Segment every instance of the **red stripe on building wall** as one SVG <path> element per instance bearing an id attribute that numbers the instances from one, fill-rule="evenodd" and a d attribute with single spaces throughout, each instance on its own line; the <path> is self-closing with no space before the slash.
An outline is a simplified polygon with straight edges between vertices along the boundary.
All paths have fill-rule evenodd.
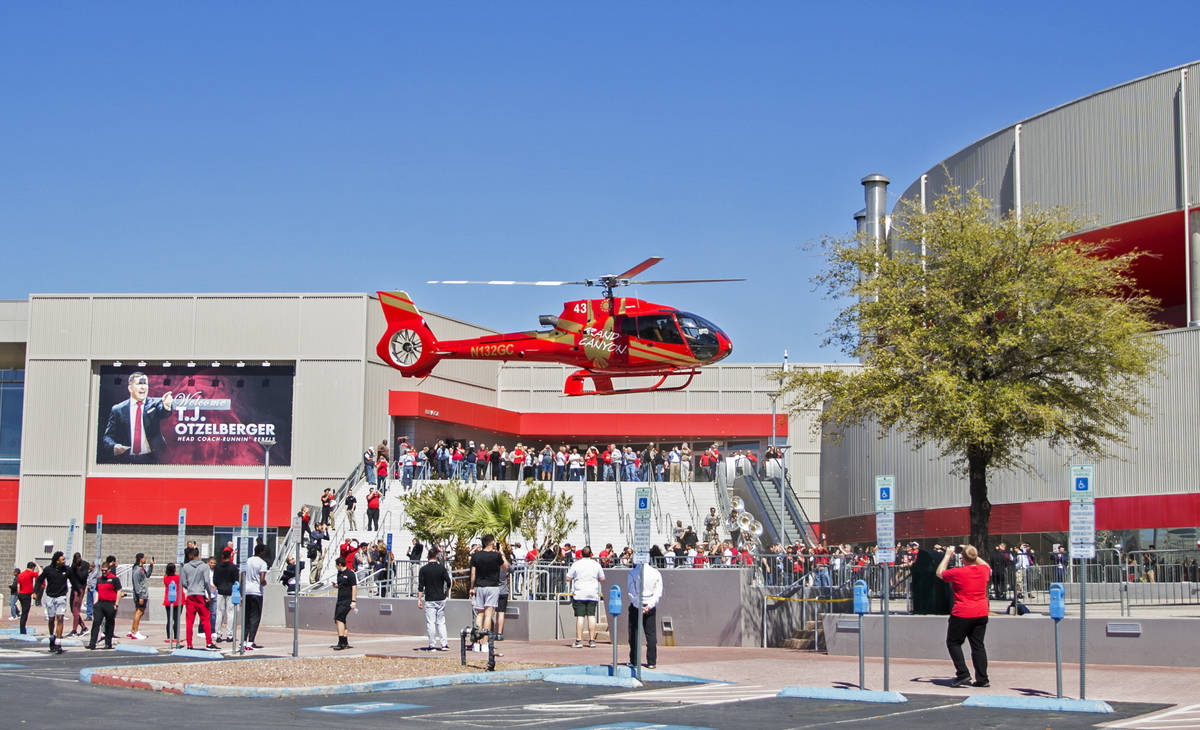
<path id="1" fill-rule="evenodd" d="M 19 495 L 19 478 L 2 478 L 0 482 L 0 523 L 9 524 L 17 523 Z"/>
<path id="2" fill-rule="evenodd" d="M 767 414 L 725 413 L 523 413 L 414 391 L 389 391 L 389 414 L 398 417 L 413 417 L 453 423 L 520 436 L 607 437 L 619 435 L 631 438 L 683 437 L 692 434 L 713 438 L 767 437 L 771 435 L 771 416 Z M 787 437 L 787 416 L 779 413 L 776 417 L 776 436 Z"/>
<path id="3" fill-rule="evenodd" d="M 1101 530 L 1125 530 L 1200 526 L 1200 493 L 1103 498 L 1096 500 L 1096 529 Z M 1002 534 L 1068 531 L 1069 502 L 1054 501 L 993 505 L 988 532 L 997 535 Z M 896 513 L 896 533 L 899 540 L 969 535 L 969 511 L 967 506 Z M 829 542 L 875 542 L 875 519 L 874 514 L 822 521 Z"/>
<path id="4" fill-rule="evenodd" d="M 180 508 L 187 508 L 187 523 L 193 525 L 239 525 L 242 504 L 250 504 L 250 526 L 262 523 L 263 479 L 242 479 L 91 477 L 86 480 L 84 522 L 93 523 L 97 514 L 103 514 L 105 524 L 176 525 Z M 270 481 L 269 498 L 269 526 L 280 527 L 290 525 L 292 486 L 290 478 Z"/>

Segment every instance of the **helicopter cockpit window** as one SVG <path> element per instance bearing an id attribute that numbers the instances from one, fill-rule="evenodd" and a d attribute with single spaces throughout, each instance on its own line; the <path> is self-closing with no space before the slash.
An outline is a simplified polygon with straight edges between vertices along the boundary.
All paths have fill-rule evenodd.
<path id="1" fill-rule="evenodd" d="M 715 325 L 700 317 L 686 312 L 679 312 L 679 319 L 680 328 L 695 357 L 702 360 L 715 357 L 719 350 L 719 341 L 716 333 L 720 331 Z"/>
<path id="2" fill-rule="evenodd" d="M 620 324 L 621 335 L 622 334 L 628 337 L 638 337 L 637 318 L 633 317 L 625 317 Z"/>
<path id="3" fill-rule="evenodd" d="M 665 344 L 680 345 L 685 344 L 674 318 L 670 314 L 638 316 L 638 336 L 643 339 Z"/>

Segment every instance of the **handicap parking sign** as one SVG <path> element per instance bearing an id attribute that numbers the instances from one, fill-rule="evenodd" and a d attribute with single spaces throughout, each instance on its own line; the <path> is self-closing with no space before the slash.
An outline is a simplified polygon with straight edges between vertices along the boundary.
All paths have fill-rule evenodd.
<path id="1" fill-rule="evenodd" d="M 1096 489 L 1095 466 L 1090 464 L 1070 465 L 1070 496 L 1072 501 L 1088 502 L 1094 499 Z"/>
<path id="2" fill-rule="evenodd" d="M 649 505 L 648 504 L 648 498 L 642 497 L 638 499 L 637 509 L 647 509 Z"/>
<path id="3" fill-rule="evenodd" d="M 890 488 L 886 487 L 880 487 L 880 500 L 890 500 Z"/>

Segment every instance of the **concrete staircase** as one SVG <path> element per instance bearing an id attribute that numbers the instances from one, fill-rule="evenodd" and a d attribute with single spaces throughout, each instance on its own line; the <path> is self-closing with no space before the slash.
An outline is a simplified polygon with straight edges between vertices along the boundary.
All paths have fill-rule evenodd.
<path id="1" fill-rule="evenodd" d="M 794 636 L 783 640 L 781 646 L 785 648 L 815 651 L 826 651 L 826 646 L 823 625 L 813 620 L 809 620 L 804 623 L 803 628 L 797 631 Z"/>
<path id="2" fill-rule="evenodd" d="M 574 498 L 567 517 L 577 523 L 566 539 L 577 547 L 590 543 L 597 554 L 609 542 L 618 552 L 633 542 L 633 520 L 635 496 L 638 487 L 650 486 L 652 490 L 651 542 L 661 545 L 673 541 L 676 520 L 681 521 L 685 527 L 690 525 L 703 538 L 703 518 L 712 506 L 722 511 L 714 483 L 699 482 L 686 485 L 676 482 L 647 483 L 643 482 L 557 482 L 545 485 L 555 493 L 566 493 Z M 351 489 L 357 499 L 356 520 L 358 530 L 349 530 L 344 502 L 338 504 L 332 516 L 334 527 L 331 531 L 320 573 L 325 578 L 336 574 L 337 547 L 348 537 L 364 543 L 392 536 L 392 552 L 402 561 L 407 553 L 413 536 L 404 526 L 404 491 L 398 480 L 390 482 L 387 494 L 380 503 L 380 530 L 367 530 L 366 498 L 371 485 L 362 478 Z M 526 488 L 523 483 L 512 481 L 493 481 L 486 483 L 480 482 L 477 488 L 482 492 L 507 491 L 514 494 Z M 525 548 L 529 547 L 527 536 L 516 536 Z M 420 481 L 414 483 L 414 490 L 421 487 Z M 721 537 L 728 535 L 722 528 Z"/>

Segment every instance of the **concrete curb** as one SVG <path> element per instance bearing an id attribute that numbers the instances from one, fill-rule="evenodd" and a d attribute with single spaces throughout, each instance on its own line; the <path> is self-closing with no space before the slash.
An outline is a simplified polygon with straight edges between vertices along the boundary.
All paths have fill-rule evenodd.
<path id="1" fill-rule="evenodd" d="M 175 649 L 170 652 L 170 656 L 185 657 L 207 660 L 220 660 L 226 658 L 222 653 L 215 651 L 191 649 Z"/>
<path id="2" fill-rule="evenodd" d="M 878 691 L 854 689 L 791 686 L 783 689 L 778 693 L 776 697 L 787 698 L 818 699 L 844 701 L 883 703 L 907 703 L 907 698 L 902 694 L 895 691 Z"/>
<path id="3" fill-rule="evenodd" d="M 122 643 L 114 645 L 113 650 L 128 653 L 151 655 L 158 655 L 158 650 L 152 646 Z"/>
<path id="4" fill-rule="evenodd" d="M 335 695 L 380 692 L 457 685 L 499 683 L 544 680 L 551 676 L 575 678 L 590 683 L 590 679 L 632 681 L 632 678 L 609 677 L 610 665 L 571 665 L 522 670 L 443 675 L 400 680 L 387 680 L 326 686 L 296 687 L 236 687 L 134 679 L 123 677 L 119 673 L 125 670 L 136 669 L 138 665 L 87 668 L 80 671 L 80 681 L 86 683 L 209 697 L 281 698 L 321 695 Z M 649 670 L 643 670 L 643 681 L 675 681 L 705 683 L 713 681 L 704 679 Z M 178 654 L 189 650 L 176 650 L 172 655 L 192 656 L 192 654 Z M 194 650 L 194 654 L 204 654 L 205 659 L 219 658 Z M 609 686 L 635 686 L 622 684 Z"/>
<path id="5" fill-rule="evenodd" d="M 543 677 L 543 681 L 562 684 L 593 686 L 602 686 L 622 688 L 639 688 L 644 686 L 643 682 L 631 677 L 619 677 L 583 674 L 551 674 Z"/>
<path id="6" fill-rule="evenodd" d="M 1110 714 L 1115 711 L 1107 702 L 1096 700 L 1086 700 L 1065 698 L 1014 696 L 974 695 L 965 699 L 961 706 L 997 709 L 1007 709 Z"/>
<path id="7" fill-rule="evenodd" d="M 8 638 L 18 641 L 32 643 L 37 643 L 42 639 L 48 637 L 40 637 L 35 634 L 15 634 Z"/>
<path id="8" fill-rule="evenodd" d="M 83 642 L 81 640 L 73 638 L 65 638 L 65 637 L 55 642 L 56 644 L 65 647 L 78 647 L 83 646 Z M 44 637 L 40 639 L 38 643 L 45 646 L 49 646 L 50 642 L 48 637 Z"/>

